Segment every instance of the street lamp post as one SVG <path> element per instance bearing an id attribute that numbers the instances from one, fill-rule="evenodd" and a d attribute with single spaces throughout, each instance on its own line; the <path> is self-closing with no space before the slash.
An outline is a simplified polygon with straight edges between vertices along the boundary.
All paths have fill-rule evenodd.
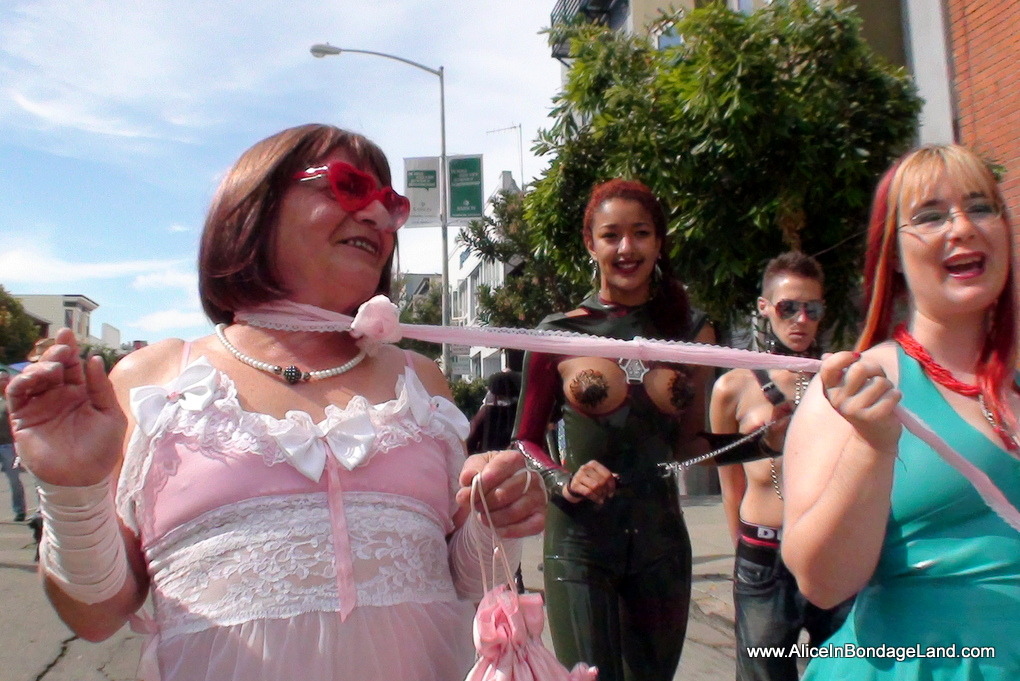
<path id="1" fill-rule="evenodd" d="M 450 298 L 448 248 L 448 186 L 446 144 L 444 66 L 434 69 L 417 62 L 394 55 L 376 51 L 335 47 L 328 44 L 314 44 L 310 49 L 311 54 L 318 58 L 338 55 L 345 53 L 368 54 L 401 62 L 437 76 L 439 80 L 440 90 L 441 163 L 440 178 L 440 219 L 442 246 L 442 283 L 441 302 L 442 326 L 450 326 Z M 451 374 L 451 364 L 450 349 L 448 343 L 442 343 L 442 362 L 445 375 L 448 379 Z"/>

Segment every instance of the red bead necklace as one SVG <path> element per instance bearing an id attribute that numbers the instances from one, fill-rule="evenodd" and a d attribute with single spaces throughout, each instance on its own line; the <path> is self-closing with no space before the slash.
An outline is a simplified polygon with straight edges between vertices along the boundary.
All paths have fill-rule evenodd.
<path id="1" fill-rule="evenodd" d="M 994 413 L 987 406 L 979 386 L 962 382 L 953 375 L 949 370 L 937 363 L 927 350 L 911 335 L 904 325 L 900 324 L 894 329 L 892 337 L 903 349 L 906 354 L 917 361 L 931 380 L 956 393 L 969 397 L 977 397 L 986 420 L 1003 442 L 1008 451 L 1018 451 L 1020 444 L 1015 436 L 1010 433 L 1001 425 L 1003 421 L 999 414 Z"/>

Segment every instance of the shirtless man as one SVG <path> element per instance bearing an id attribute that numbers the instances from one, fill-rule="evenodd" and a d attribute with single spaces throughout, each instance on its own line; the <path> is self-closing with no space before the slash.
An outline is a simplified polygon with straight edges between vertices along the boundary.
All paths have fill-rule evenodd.
<path id="1" fill-rule="evenodd" d="M 812 645 L 819 645 L 839 627 L 849 607 L 846 603 L 832 610 L 822 610 L 807 602 L 780 558 L 783 510 L 781 454 L 788 416 L 801 399 L 811 375 L 787 370 L 755 371 L 737 368 L 721 376 L 715 383 L 710 404 L 710 420 L 713 433 L 748 433 L 767 423 L 776 422 L 757 443 L 763 458 L 739 464 L 721 465 L 718 470 L 728 525 L 736 547 L 734 587 L 737 681 L 784 681 L 797 678 L 796 658 L 750 658 L 746 648 L 756 646 L 779 646 L 788 649 L 797 642 L 801 629 L 807 629 Z M 824 310 L 822 270 L 816 260 L 799 252 L 787 252 L 768 262 L 756 308 L 766 323 L 764 349 L 771 353 L 818 357 L 817 332 Z"/>

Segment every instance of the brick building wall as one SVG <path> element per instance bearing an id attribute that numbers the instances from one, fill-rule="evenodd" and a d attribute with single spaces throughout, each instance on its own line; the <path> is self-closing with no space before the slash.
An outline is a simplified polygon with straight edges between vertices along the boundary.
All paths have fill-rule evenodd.
<path id="1" fill-rule="evenodd" d="M 956 127 L 959 141 L 1005 167 L 1006 173 L 1002 187 L 1015 224 L 1020 216 L 1020 57 L 1020 3 L 1015 0 L 946 0 L 956 99 Z"/>

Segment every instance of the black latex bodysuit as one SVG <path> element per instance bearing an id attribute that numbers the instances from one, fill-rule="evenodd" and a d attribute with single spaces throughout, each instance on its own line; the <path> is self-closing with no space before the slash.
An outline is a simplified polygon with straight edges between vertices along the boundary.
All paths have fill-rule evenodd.
<path id="1" fill-rule="evenodd" d="M 551 493 L 544 542 L 544 578 L 551 633 L 557 656 L 568 667 L 580 661 L 598 665 L 600 681 L 670 681 L 675 673 L 685 637 L 691 588 L 691 548 L 674 481 L 663 476 L 657 464 L 672 461 L 680 436 L 679 419 L 692 394 L 683 366 L 652 364 L 644 377 L 628 384 L 625 372 L 613 361 L 587 357 L 597 369 L 578 384 L 578 372 L 562 377 L 561 369 L 586 363 L 574 357 L 533 353 L 525 357 L 523 389 L 515 434 L 533 463 L 538 462 Z M 538 328 L 572 331 L 627 340 L 637 337 L 660 337 L 645 307 L 628 308 L 603 304 L 593 295 L 573 313 L 548 316 Z M 585 499 L 575 504 L 564 499 L 558 489 L 578 467 L 594 458 L 620 477 L 615 495 L 599 506 Z M 563 448 L 550 454 L 546 439 L 548 424 L 557 412 L 562 413 Z M 604 402 L 623 400 L 606 414 Z M 686 337 L 698 333 L 694 324 Z"/>

